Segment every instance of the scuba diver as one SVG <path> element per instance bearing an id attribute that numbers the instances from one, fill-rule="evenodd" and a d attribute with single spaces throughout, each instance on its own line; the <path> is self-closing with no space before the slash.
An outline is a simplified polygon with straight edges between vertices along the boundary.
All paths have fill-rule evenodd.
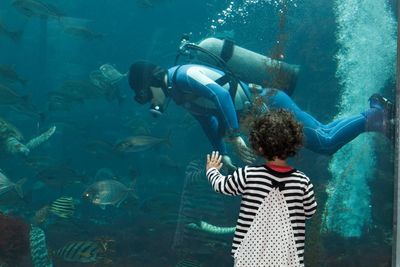
<path id="1" fill-rule="evenodd" d="M 372 95 L 369 99 L 370 108 L 359 114 L 350 117 L 338 119 L 328 124 L 323 124 L 297 106 L 289 95 L 293 87 L 294 81 L 289 81 L 285 89 L 266 88 L 244 81 L 242 74 L 239 80 L 235 73 L 246 70 L 247 66 L 251 67 L 252 62 L 237 64 L 236 70 L 232 71 L 230 67 L 222 64 L 228 61 L 237 62 L 240 55 L 247 60 L 256 53 L 239 55 L 234 52 L 244 52 L 242 47 L 232 51 L 232 45 L 227 45 L 223 42 L 221 49 L 222 61 L 213 53 L 209 53 L 221 63 L 222 67 L 215 67 L 197 63 L 178 65 L 165 69 L 148 61 L 138 61 L 131 65 L 128 75 L 129 84 L 135 95 L 134 99 L 140 104 L 151 103 L 150 110 L 153 114 L 162 114 L 171 99 L 178 105 L 184 108 L 197 119 L 215 150 L 221 154 L 224 165 L 231 171 L 236 168 L 228 154 L 227 148 L 224 141 L 231 143 L 236 154 L 246 163 L 252 163 L 257 159 L 242 137 L 239 125 L 239 118 L 248 115 L 257 115 L 272 109 L 286 109 L 292 112 L 297 120 L 302 123 L 305 139 L 305 147 L 315 152 L 328 155 L 332 155 L 343 146 L 364 132 L 384 132 L 389 138 L 393 133 L 393 116 L 394 110 L 393 103 L 379 94 Z M 224 52 L 224 47 L 230 47 L 231 51 Z M 265 64 L 260 64 L 264 66 L 259 72 L 265 72 Z M 192 44 L 185 41 L 184 47 Z M 204 46 L 197 49 L 203 52 Z M 256 59 L 253 64 L 259 64 Z"/>

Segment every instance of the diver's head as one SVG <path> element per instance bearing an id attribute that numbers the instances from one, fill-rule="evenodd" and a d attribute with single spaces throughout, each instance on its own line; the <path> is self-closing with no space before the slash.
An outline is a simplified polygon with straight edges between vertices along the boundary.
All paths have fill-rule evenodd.
<path id="1" fill-rule="evenodd" d="M 129 83 L 130 87 L 134 90 L 135 94 L 134 99 L 140 104 L 144 104 L 149 102 L 155 97 L 154 92 L 155 88 L 159 88 L 161 89 L 166 87 L 165 81 L 164 81 L 167 71 L 163 68 L 152 63 L 145 61 L 138 61 L 131 65 L 129 72 Z"/>

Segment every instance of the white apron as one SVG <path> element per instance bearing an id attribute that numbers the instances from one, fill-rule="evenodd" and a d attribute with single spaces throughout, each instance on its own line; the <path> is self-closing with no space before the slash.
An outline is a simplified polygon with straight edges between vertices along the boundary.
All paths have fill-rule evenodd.
<path id="1" fill-rule="evenodd" d="M 283 195 L 279 190 L 279 186 L 271 190 L 260 207 L 247 233 L 241 243 L 234 256 L 235 260 L 235 267 L 297 267 L 301 266 L 297 252 L 292 228 L 287 205 Z"/>

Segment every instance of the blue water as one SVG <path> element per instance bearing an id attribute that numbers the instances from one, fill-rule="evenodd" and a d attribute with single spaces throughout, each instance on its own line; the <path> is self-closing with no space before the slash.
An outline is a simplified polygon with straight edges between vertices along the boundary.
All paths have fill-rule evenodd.
<path id="1" fill-rule="evenodd" d="M 181 230 L 183 207 L 189 205 L 185 197 L 189 189 L 185 181 L 186 166 L 194 160 L 200 160 L 200 171 L 205 155 L 212 149 L 197 123 L 178 106 L 171 104 L 162 118 L 156 119 L 149 114 L 147 106 L 139 106 L 132 99 L 133 95 L 125 79 L 119 83 L 124 100 L 120 105 L 116 100 L 108 101 L 103 97 L 72 105 L 69 111 L 47 111 L 48 93 L 58 89 L 67 80 L 88 80 L 88 74 L 108 62 L 124 73 L 134 61 L 145 59 L 167 67 L 172 66 L 182 35 L 189 33 L 193 42 L 211 36 L 226 36 L 235 40 L 236 44 L 270 57 L 280 43 L 283 61 L 302 66 L 293 98 L 300 107 L 325 123 L 338 116 L 357 113 L 367 108 L 369 94 L 379 92 L 394 100 L 394 79 L 396 31 L 395 1 L 371 0 L 367 3 L 348 0 L 324 1 L 280 1 L 256 0 L 236 1 L 198 0 L 188 1 L 178 0 L 108 1 L 104 0 L 70 1 L 50 1 L 67 15 L 61 20 L 25 16 L 14 8 L 9 1 L 0 1 L 0 20 L 11 30 L 23 30 L 22 38 L 16 42 L 0 32 L 0 64 L 13 66 L 20 76 L 28 80 L 26 87 L 16 83 L 6 85 L 22 95 L 28 95 L 35 106 L 47 114 L 44 121 L 13 110 L 8 106 L 0 106 L 0 115 L 18 128 L 27 140 L 56 124 L 58 130 L 50 140 L 32 152 L 32 158 L 42 157 L 41 162 L 51 166 L 65 166 L 88 178 L 84 182 L 52 187 L 39 182 L 37 173 L 45 167 L 32 167 L 21 156 L 1 155 L 0 167 L 13 182 L 26 177 L 24 202 L 11 194 L 0 198 L 0 210 L 20 217 L 28 223 L 33 223 L 34 212 L 61 196 L 72 196 L 77 200 L 75 216 L 67 220 L 51 216 L 42 226 L 50 252 L 70 242 L 107 237 L 115 240 L 115 247 L 107 255 L 111 266 L 175 266 L 184 259 L 193 259 L 203 266 L 233 266 L 229 251 L 232 237 L 228 235 L 217 237 L 190 233 Z M 362 135 L 333 156 L 325 156 L 304 150 L 291 163 L 308 174 L 313 181 L 319 207 L 316 216 L 307 225 L 306 266 L 389 266 L 391 261 L 393 189 L 393 145 L 380 134 Z M 130 198 L 118 208 L 110 207 L 104 210 L 82 200 L 81 195 L 102 167 L 109 170 L 124 184 L 134 186 L 137 199 Z M 239 199 L 213 197 L 213 192 L 206 192 L 195 201 L 204 212 L 191 208 L 190 213 L 226 227 L 235 225 Z M 111 153 L 108 145 L 95 147 L 101 151 L 96 153 L 89 146 L 94 142 L 114 144 L 121 139 L 144 132 L 159 137 L 171 136 L 170 145 L 162 145 L 153 149 L 121 156 Z M 65 33 L 64 28 L 70 26 L 86 27 L 105 36 L 98 40 L 88 40 Z M 54 257 L 54 266 L 88 266 L 81 263 L 69 263 Z M 221 206 L 224 212 L 220 217 L 205 209 L 209 206 Z M 20 266 L 33 266 L 28 257 Z M 354 21 L 345 19 L 347 15 L 354 17 Z M 207 191 L 205 187 L 194 192 Z"/>

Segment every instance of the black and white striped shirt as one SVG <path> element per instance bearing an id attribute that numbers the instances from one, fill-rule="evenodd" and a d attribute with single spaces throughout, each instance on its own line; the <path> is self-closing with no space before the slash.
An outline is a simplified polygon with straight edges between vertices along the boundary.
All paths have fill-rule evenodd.
<path id="1" fill-rule="evenodd" d="M 313 186 L 308 177 L 303 173 L 295 169 L 285 172 L 279 172 L 272 169 L 265 165 L 260 166 L 247 166 L 237 169 L 232 175 L 224 176 L 215 168 L 212 168 L 207 171 L 207 177 L 215 191 L 228 195 L 242 195 L 240 210 L 232 246 L 232 256 L 236 252 L 254 219 L 261 204 L 272 188 L 278 187 L 283 194 L 289 210 L 289 215 L 293 230 L 297 251 L 300 261 L 302 267 L 304 264 L 305 223 L 305 219 L 311 218 L 316 210 L 317 204 L 314 197 Z"/>

